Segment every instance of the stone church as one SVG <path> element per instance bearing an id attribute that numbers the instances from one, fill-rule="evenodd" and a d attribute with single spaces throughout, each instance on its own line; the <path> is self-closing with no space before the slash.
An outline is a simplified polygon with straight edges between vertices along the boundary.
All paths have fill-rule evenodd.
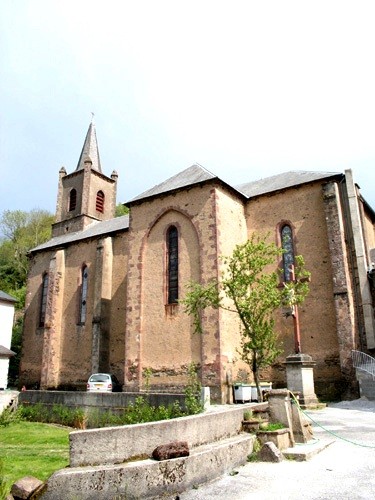
<path id="1" fill-rule="evenodd" d="M 291 243 L 285 250 L 290 263 L 297 254 L 302 254 L 311 275 L 310 292 L 299 312 L 302 352 L 311 355 L 316 364 L 314 370 L 316 394 L 328 398 L 350 393 L 356 387 L 351 360 L 351 350 L 356 349 L 372 353 L 375 348 L 375 334 L 372 281 L 375 257 L 375 213 L 361 195 L 349 169 L 345 173 L 293 171 L 237 186 L 230 185 L 199 165 L 193 165 L 129 201 L 129 215 L 115 217 L 117 172 L 107 175 L 102 170 L 94 124 L 90 123 L 76 170 L 69 173 L 62 167 L 59 172 L 56 218 L 50 240 L 30 251 L 30 258 L 20 375 L 20 384 L 43 389 L 84 390 L 90 373 L 101 371 L 114 373 L 123 385 L 123 391 L 142 391 L 147 383 L 155 391 L 180 392 L 186 384 L 189 364 L 195 363 L 202 385 L 210 387 L 212 400 L 225 403 L 231 401 L 231 385 L 248 375 L 248 368 L 239 360 L 239 325 L 232 313 L 221 310 L 207 310 L 202 316 L 203 334 L 194 334 L 192 320 L 178 301 L 185 295 L 187 282 L 194 280 L 203 283 L 222 274 L 220 255 L 231 255 L 235 245 L 245 242 L 253 233 L 265 235 L 279 246 L 283 245 L 283 234 L 289 234 Z M 263 374 L 263 380 L 272 381 L 274 387 L 286 387 L 285 357 L 294 352 L 293 320 L 279 313 L 274 317 L 284 351 L 275 365 Z M 274 265 L 283 268 L 283 258 Z"/>

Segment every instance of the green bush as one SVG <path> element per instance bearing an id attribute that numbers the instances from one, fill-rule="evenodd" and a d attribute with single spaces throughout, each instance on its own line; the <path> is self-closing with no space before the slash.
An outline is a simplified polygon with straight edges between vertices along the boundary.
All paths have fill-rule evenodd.
<path id="1" fill-rule="evenodd" d="M 63 405 L 53 405 L 52 407 L 46 406 L 40 403 L 34 404 L 36 405 L 19 406 L 17 413 L 18 418 L 31 422 L 53 423 L 69 427 L 81 428 L 85 428 L 86 416 L 84 411 L 80 408 L 70 408 Z"/>
<path id="2" fill-rule="evenodd" d="M 181 407 L 178 401 L 168 405 L 155 406 L 151 405 L 147 396 L 138 396 L 133 403 L 129 404 L 121 413 L 108 411 L 102 411 L 96 408 L 86 411 L 80 408 L 72 408 L 62 405 L 57 405 L 49 406 L 38 403 L 34 405 L 20 405 L 16 413 L 17 418 L 31 422 L 52 423 L 80 429 L 93 428 L 143 423 L 176 418 L 199 413 L 203 411 L 203 407 L 200 401 L 200 395 L 201 387 L 196 372 L 196 367 L 192 364 L 189 370 L 189 383 L 185 392 L 185 412 Z M 9 415 L 5 415 L 2 423 L 0 418 L 0 425 L 8 425 Z"/>
<path id="3" fill-rule="evenodd" d="M 189 415 L 197 414 L 203 412 L 203 405 L 201 401 L 201 391 L 202 387 L 199 381 L 197 373 L 197 366 L 192 362 L 188 367 L 188 378 L 189 376 L 188 384 L 185 390 L 185 405 L 188 416 Z"/>
<path id="4" fill-rule="evenodd" d="M 5 427 L 9 425 L 13 422 L 15 422 L 19 420 L 19 416 L 17 412 L 9 408 L 5 408 L 0 415 L 0 427 Z"/>

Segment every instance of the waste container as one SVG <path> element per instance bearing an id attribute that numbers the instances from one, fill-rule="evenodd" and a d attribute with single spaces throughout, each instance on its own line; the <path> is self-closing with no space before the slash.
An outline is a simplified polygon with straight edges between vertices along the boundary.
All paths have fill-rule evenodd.
<path id="1" fill-rule="evenodd" d="M 249 384 L 237 383 L 239 384 L 234 384 L 234 397 L 236 404 L 237 402 L 241 402 L 243 403 L 248 401 L 249 403 L 251 400 L 251 385 Z"/>
<path id="2" fill-rule="evenodd" d="M 255 383 L 252 383 L 251 386 L 251 401 L 257 401 L 258 399 L 257 388 Z"/>
<path id="3" fill-rule="evenodd" d="M 272 382 L 260 382 L 260 389 L 263 395 L 267 392 L 272 389 Z M 251 401 L 258 401 L 258 397 L 257 388 L 255 383 L 252 383 L 251 386 Z"/>

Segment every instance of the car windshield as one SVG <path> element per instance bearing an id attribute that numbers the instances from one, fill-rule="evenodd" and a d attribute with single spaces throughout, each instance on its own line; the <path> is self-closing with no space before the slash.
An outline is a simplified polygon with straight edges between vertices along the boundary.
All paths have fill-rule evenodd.
<path id="1" fill-rule="evenodd" d="M 89 380 L 91 382 L 106 382 L 110 379 L 109 375 L 103 374 L 95 374 L 97 375 L 92 375 Z"/>

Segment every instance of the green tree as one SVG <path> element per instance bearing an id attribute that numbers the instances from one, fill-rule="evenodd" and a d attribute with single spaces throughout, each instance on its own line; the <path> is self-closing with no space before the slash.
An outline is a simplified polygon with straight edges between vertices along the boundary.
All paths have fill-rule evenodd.
<path id="1" fill-rule="evenodd" d="M 0 217 L 0 229 L 3 236 L 0 242 L 0 289 L 15 296 L 21 300 L 20 307 L 24 301 L 24 294 L 29 264 L 27 254 L 32 248 L 48 240 L 51 236 L 51 226 L 54 221 L 53 215 L 44 210 L 34 209 L 29 212 L 19 210 L 13 211 L 5 210 Z"/>
<path id="2" fill-rule="evenodd" d="M 118 203 L 116 206 L 115 213 L 115 217 L 118 217 L 129 214 L 129 208 L 121 203 Z"/>
<path id="3" fill-rule="evenodd" d="M 11 345 L 10 349 L 16 353 L 15 356 L 11 357 L 9 362 L 8 381 L 8 385 L 11 387 L 17 387 L 18 383 L 19 369 L 21 354 L 22 340 L 23 320 L 23 316 L 18 316 L 18 318 L 16 314 L 17 319 L 13 328 Z"/>
<path id="4" fill-rule="evenodd" d="M 236 246 L 231 256 L 222 258 L 225 269 L 220 280 L 213 280 L 206 287 L 192 281 L 188 286 L 188 292 L 185 298 L 181 301 L 185 306 L 185 311 L 193 317 L 196 332 L 202 332 L 201 319 L 201 311 L 207 307 L 220 308 L 236 313 L 240 321 L 241 339 L 238 351 L 243 361 L 247 363 L 253 374 L 258 394 L 258 400 L 262 402 L 262 394 L 260 389 L 259 370 L 272 364 L 282 351 L 278 342 L 278 335 L 274 328 L 275 322 L 273 314 L 276 309 L 286 305 L 291 306 L 302 303 L 307 294 L 309 289 L 307 281 L 309 274 L 304 268 L 303 258 L 299 255 L 296 259 L 296 282 L 290 282 L 285 286 L 280 286 L 279 272 L 274 271 L 268 272 L 267 268 L 274 263 L 283 251 L 259 236 L 254 235 L 246 243 Z M 301 277 L 307 278 L 301 281 Z"/>

